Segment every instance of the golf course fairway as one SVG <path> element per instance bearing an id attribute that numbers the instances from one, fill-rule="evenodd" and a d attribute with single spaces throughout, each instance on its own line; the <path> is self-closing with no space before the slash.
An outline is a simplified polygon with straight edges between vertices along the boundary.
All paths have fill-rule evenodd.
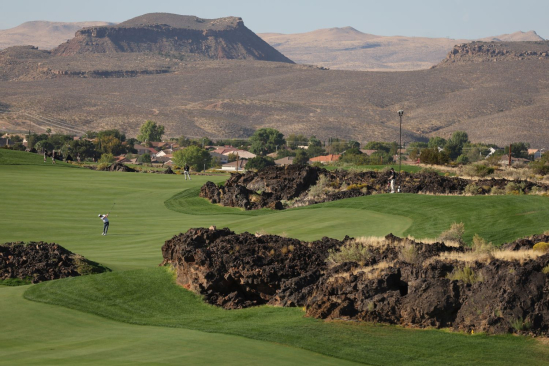
<path id="1" fill-rule="evenodd" d="M 265 307 L 227 311 L 206 305 L 195 295 L 177 286 L 169 269 L 157 267 L 162 260 L 160 249 L 165 240 L 190 228 L 214 225 L 237 231 L 264 232 L 311 240 L 327 236 L 341 239 L 345 236 L 411 235 L 418 238 L 435 237 L 455 222 L 464 222 L 468 242 L 475 233 L 496 244 L 548 230 L 549 198 L 537 196 L 501 196 L 473 197 L 404 195 L 378 195 L 345 200 L 284 211 L 265 211 L 249 212 L 213 205 L 196 196 L 205 181 L 223 182 L 228 176 L 192 176 L 193 181 L 184 181 L 181 175 L 99 172 L 63 164 L 45 165 L 39 155 L 0 149 L 0 242 L 27 241 L 54 242 L 112 269 L 112 273 L 59 280 L 41 284 L 17 287 L 0 286 L 0 365 L 69 365 L 82 364 L 115 365 L 191 364 L 218 365 L 294 364 L 298 365 L 395 364 L 436 364 L 463 365 L 471 363 L 501 365 L 544 364 L 549 357 L 546 347 L 538 340 L 513 336 L 468 335 L 441 330 L 414 330 L 391 326 L 322 321 L 303 317 L 303 309 Z M 111 207 L 109 236 L 101 236 L 102 222 L 96 215 L 106 213 Z"/>

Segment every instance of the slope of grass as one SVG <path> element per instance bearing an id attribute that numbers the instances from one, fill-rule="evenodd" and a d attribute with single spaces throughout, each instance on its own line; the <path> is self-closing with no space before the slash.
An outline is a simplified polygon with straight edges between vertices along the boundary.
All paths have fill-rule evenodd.
<path id="1" fill-rule="evenodd" d="M 52 165 L 51 158 L 48 157 L 46 163 L 44 163 L 42 155 L 37 154 L 11 150 L 5 149 L 0 149 L 0 165 Z M 62 162 L 63 161 L 56 160 L 55 166 L 74 167 L 73 165 Z"/>
<path id="2" fill-rule="evenodd" d="M 410 330 L 397 327 L 341 322 L 327 322 L 303 317 L 303 310 L 296 308 L 259 307 L 228 311 L 205 304 L 199 297 L 176 285 L 173 274 L 165 268 L 130 271 L 54 281 L 31 287 L 25 293 L 26 298 L 76 309 L 133 324 L 175 327 L 236 335 L 298 347 L 342 359 L 374 365 L 403 365 L 437 364 L 454 365 L 477 364 L 510 365 L 523 364 L 542 364 L 549 353 L 545 351 L 533 340 L 511 336 L 495 336 L 455 334 L 433 330 Z"/>
<path id="3" fill-rule="evenodd" d="M 282 346 L 278 344 L 229 335 L 209 333 L 175 327 L 142 326 L 115 321 L 88 313 L 26 300 L 22 296 L 26 287 L 0 288 L 0 308 L 3 314 L 0 320 L 0 365 L 10 366 L 19 365 L 66 365 L 70 366 L 77 365 L 213 365 L 217 364 L 230 365 L 279 365 L 302 364 L 327 365 L 348 365 L 352 363 L 293 347 Z M 128 303 L 129 298 L 123 298 Z"/>

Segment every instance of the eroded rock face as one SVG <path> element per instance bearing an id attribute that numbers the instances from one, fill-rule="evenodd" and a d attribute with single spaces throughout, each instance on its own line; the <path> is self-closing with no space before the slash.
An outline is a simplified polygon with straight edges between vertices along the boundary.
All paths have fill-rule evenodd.
<path id="1" fill-rule="evenodd" d="M 250 210 L 263 208 L 282 209 L 286 207 L 295 207 L 368 195 L 388 192 L 389 173 L 371 171 L 361 172 L 333 171 L 306 165 L 290 165 L 286 166 L 271 166 L 257 172 L 249 171 L 243 174 L 233 174 L 223 186 L 219 187 L 211 182 L 207 182 L 201 189 L 200 196 L 222 206 L 238 207 Z M 509 181 L 505 179 L 480 179 L 474 181 L 456 177 L 444 177 L 435 172 L 422 171 L 414 174 L 403 172 L 395 184 L 395 191 L 400 185 L 402 193 L 429 194 L 465 194 L 467 186 L 472 185 L 475 194 L 482 195 L 491 193 L 492 188 L 505 189 Z M 547 191 L 547 186 L 527 181 L 516 180 L 516 184 L 521 186 L 524 192 L 528 193 L 535 187 Z M 314 195 L 310 189 L 316 185 Z M 323 183 L 319 183 L 321 175 L 324 179 Z M 323 184 L 322 189 L 317 189 L 319 184 Z"/>
<path id="2" fill-rule="evenodd" d="M 28 279 L 35 283 L 61 278 L 79 276 L 83 274 L 101 273 L 110 270 L 77 254 L 73 253 L 59 245 L 54 243 L 36 242 L 31 242 L 27 244 L 23 243 L 8 243 L 0 245 L 0 279 L 2 280 L 18 278 L 24 280 Z"/>
<path id="3" fill-rule="evenodd" d="M 536 334 L 549 335 L 549 253 L 533 259 L 505 260 L 483 257 L 466 262 L 455 258 L 459 253 L 472 252 L 469 248 L 448 246 L 443 243 L 426 244 L 389 235 L 380 242 L 367 244 L 368 257 L 360 263 L 351 261 L 329 266 L 325 263 L 330 250 L 339 250 L 344 243 L 354 240 L 348 237 L 341 241 L 327 238 L 311 243 L 272 235 L 256 236 L 248 233 L 236 234 L 225 228 L 221 230 L 200 228 L 190 230 L 167 241 L 163 247 L 164 264 L 170 264 L 176 268 L 178 283 L 202 295 L 209 303 L 231 309 L 263 304 L 286 306 L 305 306 L 307 316 L 325 319 L 343 319 L 380 322 L 415 327 L 453 328 L 457 330 L 493 333 L 527 331 Z M 522 251 L 533 243 L 548 239 L 545 235 L 522 239 L 523 246 L 507 245 Z M 456 277 L 459 272 L 467 272 L 470 276 Z M 453 253 L 448 260 L 439 255 Z"/>

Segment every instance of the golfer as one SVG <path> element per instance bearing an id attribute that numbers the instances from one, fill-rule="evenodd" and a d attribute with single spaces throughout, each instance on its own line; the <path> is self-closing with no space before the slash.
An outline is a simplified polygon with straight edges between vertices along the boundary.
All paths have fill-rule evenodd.
<path id="1" fill-rule="evenodd" d="M 188 164 L 185 164 L 184 169 L 184 174 L 185 180 L 187 180 L 187 176 L 190 181 L 191 179 L 189 172 L 190 166 L 189 168 Z"/>
<path id="2" fill-rule="evenodd" d="M 394 193 L 394 186 L 396 175 L 396 174 L 393 168 L 391 168 L 389 177 L 390 183 L 391 192 L 389 193 Z"/>
<path id="3" fill-rule="evenodd" d="M 109 226 L 109 222 L 108 218 L 109 214 L 104 215 L 100 214 L 97 216 L 103 221 L 104 225 L 103 231 L 102 235 L 106 236 L 108 231 Z"/>

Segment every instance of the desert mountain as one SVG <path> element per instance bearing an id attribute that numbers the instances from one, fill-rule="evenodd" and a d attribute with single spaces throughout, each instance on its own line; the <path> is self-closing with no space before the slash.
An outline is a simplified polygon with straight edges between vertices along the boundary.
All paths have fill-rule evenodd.
<path id="1" fill-rule="evenodd" d="M 9 47 L 23 45 L 33 45 L 43 49 L 53 49 L 63 42 L 74 37 L 75 32 L 85 27 L 102 26 L 112 25 L 112 23 L 96 21 L 98 22 L 72 22 L 74 23 L 63 22 L 31 21 L 10 29 L 0 30 L 0 49 L 4 49 Z"/>
<path id="2" fill-rule="evenodd" d="M 193 16 L 186 16 L 164 13 L 153 13 L 143 15 L 113 26 L 102 26 L 85 28 L 77 31 L 74 38 L 51 51 L 55 56 L 68 56 L 80 54 L 113 53 L 153 53 L 176 54 L 182 58 L 195 60 L 200 59 L 249 59 L 292 63 L 292 61 L 273 48 L 245 26 L 241 18 L 231 17 L 216 19 L 203 19 Z"/>
<path id="3" fill-rule="evenodd" d="M 400 71 L 426 69 L 440 62 L 455 45 L 469 41 L 444 38 L 405 37 L 399 36 L 380 36 L 364 33 L 350 27 L 322 29 L 306 33 L 294 34 L 287 34 L 269 33 L 259 34 L 264 40 L 296 62 L 304 64 L 312 64 L 339 70 Z M 524 33 L 518 32 L 512 34 L 486 38 L 486 40 L 509 41 L 543 41 L 534 31 Z"/>
<path id="4" fill-rule="evenodd" d="M 510 34 L 505 34 L 493 37 L 488 37 L 477 40 L 479 41 L 490 42 L 494 41 L 495 42 L 513 42 L 536 41 L 543 41 L 544 39 L 538 35 L 535 31 L 531 31 L 525 32 L 520 31 Z"/>
<path id="5" fill-rule="evenodd" d="M 250 59 L 193 61 L 181 58 L 179 53 L 140 52 L 78 53 L 61 56 L 31 47 L 12 47 L 0 52 L 0 129 L 26 131 L 31 121 L 33 130 L 42 131 L 51 127 L 54 131 L 81 134 L 85 131 L 117 128 L 134 137 L 145 120 L 152 119 L 166 127 L 167 136 L 178 136 L 222 138 L 248 137 L 256 128 L 275 127 L 285 134 L 300 133 L 324 139 L 336 137 L 364 142 L 373 140 L 398 141 L 399 124 L 396 112 L 404 108 L 403 141 L 425 139 L 430 136 L 448 137 L 455 130 L 465 130 L 473 141 L 493 142 L 500 145 L 520 141 L 529 142 L 535 147 L 546 147 L 549 130 L 549 41 L 539 42 L 476 42 L 456 46 L 439 65 L 431 69 L 401 72 L 374 72 L 331 70 L 285 62 L 267 62 Z M 184 29 L 168 25 L 138 27 L 131 24 L 113 29 L 139 29 L 138 34 L 144 29 Z M 134 38 L 137 45 L 144 45 L 150 38 Z"/>

